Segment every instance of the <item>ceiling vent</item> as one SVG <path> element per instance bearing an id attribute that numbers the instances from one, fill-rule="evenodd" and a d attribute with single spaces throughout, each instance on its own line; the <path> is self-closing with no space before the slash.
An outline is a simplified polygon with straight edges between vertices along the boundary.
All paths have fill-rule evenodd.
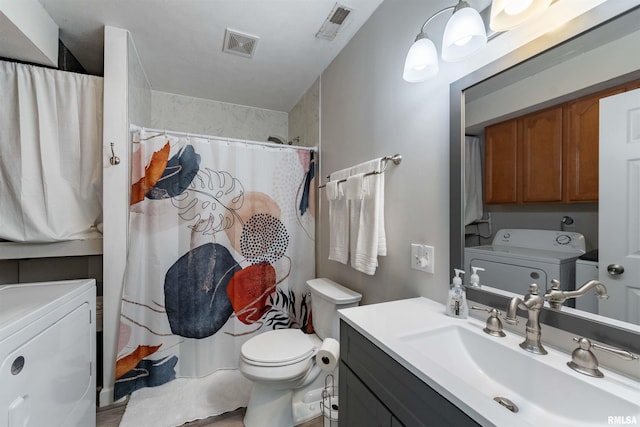
<path id="1" fill-rule="evenodd" d="M 250 58 L 254 55 L 259 39 L 259 37 L 236 31 L 227 28 L 225 32 L 225 37 L 223 51 L 226 52 Z"/>
<path id="2" fill-rule="evenodd" d="M 349 18 L 351 17 L 353 9 L 336 3 L 329 15 L 322 25 L 318 32 L 317 32 L 315 37 L 331 41 L 334 40 L 339 31 L 349 22 Z"/>

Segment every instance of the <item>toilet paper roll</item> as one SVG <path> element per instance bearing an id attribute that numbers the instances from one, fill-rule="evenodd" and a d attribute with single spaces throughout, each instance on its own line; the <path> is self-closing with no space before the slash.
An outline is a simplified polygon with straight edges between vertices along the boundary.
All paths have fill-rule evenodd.
<path id="1" fill-rule="evenodd" d="M 321 346 L 316 355 L 316 360 L 318 364 L 323 371 L 333 371 L 337 366 L 339 359 L 340 346 L 338 341 L 334 339 L 330 338 L 326 338 L 323 342 Z"/>

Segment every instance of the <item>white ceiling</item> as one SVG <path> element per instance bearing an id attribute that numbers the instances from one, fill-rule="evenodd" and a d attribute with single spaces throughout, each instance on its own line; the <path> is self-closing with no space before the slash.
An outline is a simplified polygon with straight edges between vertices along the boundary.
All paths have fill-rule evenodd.
<path id="1" fill-rule="evenodd" d="M 346 0 L 338 2 L 355 10 L 333 42 L 314 37 L 335 4 L 335 0 L 38 0 L 60 28 L 60 39 L 89 72 L 101 74 L 103 66 L 103 26 L 108 25 L 130 30 L 151 86 L 155 90 L 287 112 L 292 109 L 311 85 L 380 4 L 383 0 Z M 226 27 L 260 37 L 253 59 L 221 52 Z"/>

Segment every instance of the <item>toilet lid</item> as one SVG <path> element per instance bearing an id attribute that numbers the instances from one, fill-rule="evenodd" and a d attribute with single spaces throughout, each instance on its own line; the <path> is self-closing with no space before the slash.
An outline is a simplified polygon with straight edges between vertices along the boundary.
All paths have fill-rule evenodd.
<path id="1" fill-rule="evenodd" d="M 244 359 L 259 364 L 287 364 L 294 363 L 309 357 L 314 353 L 315 349 L 314 345 L 310 338 L 299 329 L 280 329 L 263 333 L 252 338 L 243 344 L 241 348 L 241 354 Z"/>

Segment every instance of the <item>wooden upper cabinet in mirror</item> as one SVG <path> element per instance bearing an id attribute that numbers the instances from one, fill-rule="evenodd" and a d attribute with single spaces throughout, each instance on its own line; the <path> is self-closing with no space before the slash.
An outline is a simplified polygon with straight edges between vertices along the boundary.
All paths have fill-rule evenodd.
<path id="1" fill-rule="evenodd" d="M 599 99 L 640 87 L 640 80 L 631 82 L 549 108 L 489 126 L 485 130 L 485 204 L 491 204 L 598 202 Z"/>
<path id="2" fill-rule="evenodd" d="M 551 202 L 558 202 L 562 200 L 562 108 L 554 107 L 549 109 L 533 113 L 487 127 L 485 133 L 485 204 L 505 204 Z"/>
<path id="3" fill-rule="evenodd" d="M 566 192 L 565 197 L 568 202 L 593 201 L 598 200 L 599 131 L 599 99 L 623 92 L 625 88 L 619 87 L 591 95 L 564 104 L 565 122 L 565 154 L 567 174 L 565 184 Z"/>
<path id="4" fill-rule="evenodd" d="M 523 203 L 562 202 L 562 169 L 563 165 L 562 124 L 562 107 L 554 107 L 526 115 L 518 119 L 519 135 L 519 142 L 522 146 L 520 163 L 521 179 L 521 197 L 519 201 Z"/>
<path id="5" fill-rule="evenodd" d="M 516 120 L 510 120 L 486 128 L 485 133 L 485 203 L 504 204 L 511 204 L 517 202 L 517 180 L 518 146 L 517 142 L 518 129 Z"/>

